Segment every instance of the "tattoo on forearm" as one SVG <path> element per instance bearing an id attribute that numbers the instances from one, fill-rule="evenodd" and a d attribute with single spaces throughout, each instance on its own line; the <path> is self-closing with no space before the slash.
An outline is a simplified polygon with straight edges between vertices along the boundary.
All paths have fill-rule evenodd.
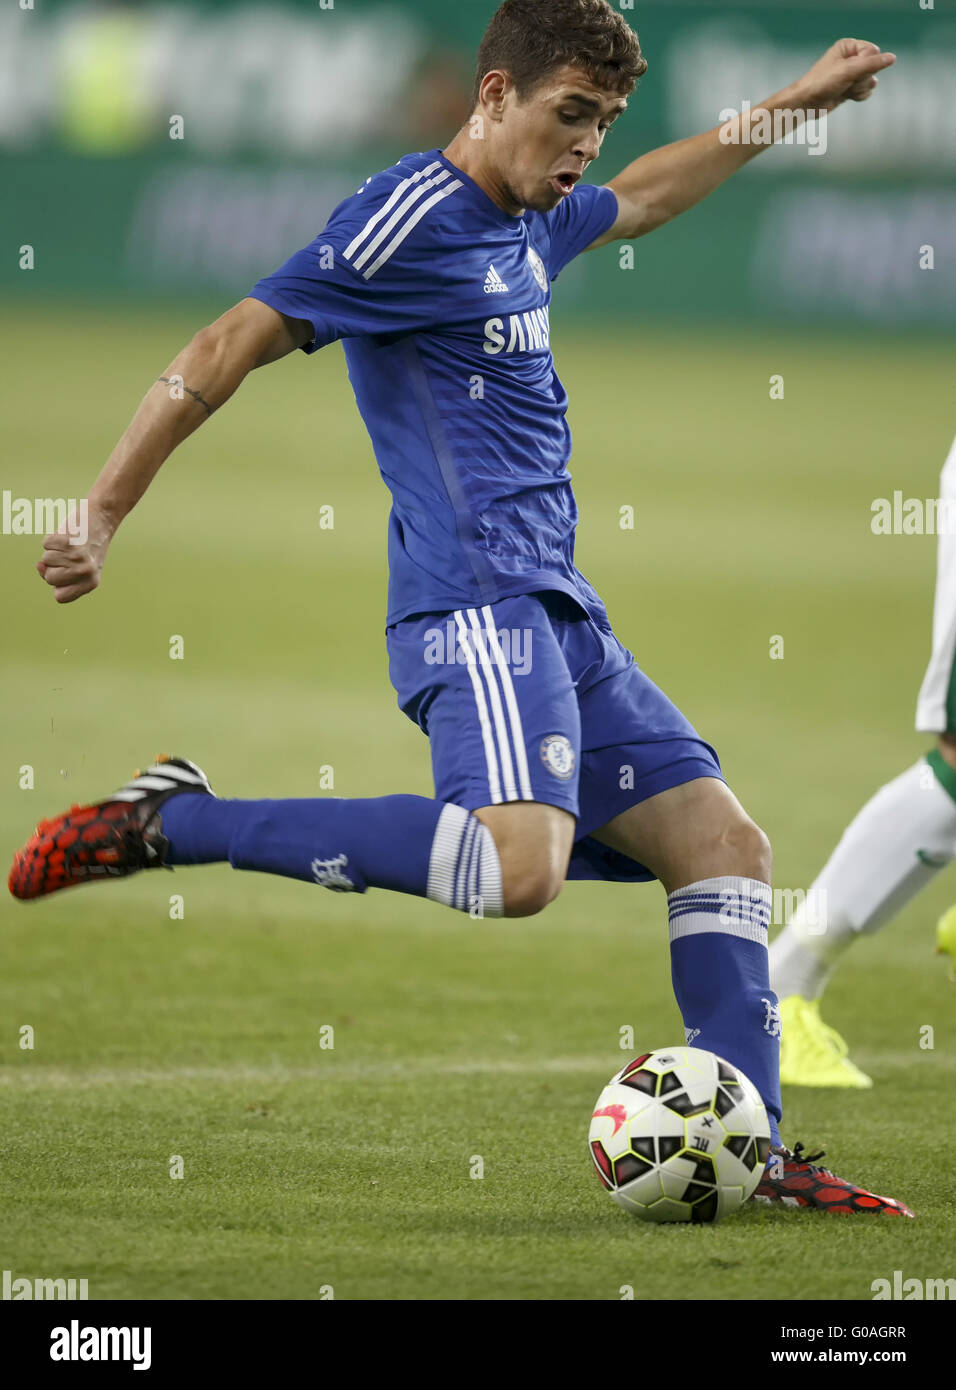
<path id="1" fill-rule="evenodd" d="M 208 415 L 212 414 L 215 408 L 206 401 L 200 392 L 185 385 L 182 378 L 178 376 L 169 377 L 160 376 L 157 381 L 166 383 L 173 388 L 170 394 L 173 399 L 182 399 L 184 394 L 188 394 L 205 408 Z"/>

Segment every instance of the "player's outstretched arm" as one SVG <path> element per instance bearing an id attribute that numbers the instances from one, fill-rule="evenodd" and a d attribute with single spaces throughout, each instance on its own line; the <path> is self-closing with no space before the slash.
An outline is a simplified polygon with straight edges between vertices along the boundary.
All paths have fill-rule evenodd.
<path id="1" fill-rule="evenodd" d="M 619 216 L 608 232 L 587 249 L 592 249 L 615 239 L 632 239 L 646 234 L 695 205 L 777 138 L 776 132 L 787 129 L 786 112 L 791 120 L 831 111 L 848 99 L 859 102 L 869 98 L 877 87 L 878 74 L 897 61 L 893 53 L 883 53 L 871 42 L 848 38 L 836 42 L 802 78 L 750 111 L 703 134 L 659 148 L 634 161 L 607 185 L 618 196 Z M 771 130 L 769 141 L 763 132 Z"/>
<path id="2" fill-rule="evenodd" d="M 75 518 L 69 518 L 63 530 L 45 536 L 43 553 L 35 568 L 52 588 L 57 603 L 69 603 L 98 587 L 107 549 L 119 524 L 138 502 L 170 453 L 233 395 L 249 371 L 282 358 L 315 336 L 312 324 L 285 316 L 258 300 L 244 299 L 213 323 L 199 331 L 150 388 L 88 495 L 86 540 L 78 545 Z"/>

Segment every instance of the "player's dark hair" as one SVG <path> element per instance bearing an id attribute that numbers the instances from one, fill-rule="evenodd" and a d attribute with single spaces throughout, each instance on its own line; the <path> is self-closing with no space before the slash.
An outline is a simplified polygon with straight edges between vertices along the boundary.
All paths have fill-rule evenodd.
<path id="1" fill-rule="evenodd" d="M 526 99 L 552 72 L 570 63 L 580 68 L 595 86 L 627 97 L 647 68 L 637 35 L 607 0 L 505 0 L 492 18 L 479 49 L 473 99 L 476 104 L 483 77 L 492 70 L 508 71 L 520 100 Z"/>

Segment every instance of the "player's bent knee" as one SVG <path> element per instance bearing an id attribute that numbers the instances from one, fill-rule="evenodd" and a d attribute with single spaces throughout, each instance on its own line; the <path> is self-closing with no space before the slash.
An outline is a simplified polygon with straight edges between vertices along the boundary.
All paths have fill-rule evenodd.
<path id="1" fill-rule="evenodd" d="M 533 863 L 526 867 L 510 867 L 503 876 L 504 917 L 525 917 L 535 915 L 545 909 L 560 893 L 564 878 L 552 867 L 545 863 Z"/>
<path id="2" fill-rule="evenodd" d="M 721 858 L 726 860 L 727 867 L 723 869 L 723 873 L 770 882 L 772 874 L 772 849 L 768 836 L 752 819 L 745 815 L 741 818 L 735 818 L 723 827 L 720 837 Z"/>
<path id="3" fill-rule="evenodd" d="M 536 803 L 509 803 L 477 810 L 474 814 L 488 826 L 494 838 L 500 862 L 503 909 L 504 917 L 524 917 L 539 913 L 557 897 L 565 880 L 574 834 L 575 818 L 559 808 Z"/>

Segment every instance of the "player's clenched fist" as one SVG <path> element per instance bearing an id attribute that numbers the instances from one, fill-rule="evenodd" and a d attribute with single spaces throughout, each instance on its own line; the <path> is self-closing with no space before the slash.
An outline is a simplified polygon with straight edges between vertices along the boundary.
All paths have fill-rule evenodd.
<path id="1" fill-rule="evenodd" d="M 803 104 L 812 109 L 831 111 L 845 100 L 862 101 L 871 96 L 877 85 L 878 74 L 895 63 L 897 57 L 892 53 L 883 53 L 875 43 L 851 38 L 843 38 L 833 45 L 809 71 L 799 84 Z"/>
<path id="2" fill-rule="evenodd" d="M 92 505 L 87 506 L 86 528 L 79 527 L 76 514 L 71 515 L 63 528 L 44 537 L 42 556 L 35 566 L 40 575 L 54 590 L 57 603 L 68 603 L 97 588 L 109 543 L 112 536 L 112 527 L 105 516 Z"/>

